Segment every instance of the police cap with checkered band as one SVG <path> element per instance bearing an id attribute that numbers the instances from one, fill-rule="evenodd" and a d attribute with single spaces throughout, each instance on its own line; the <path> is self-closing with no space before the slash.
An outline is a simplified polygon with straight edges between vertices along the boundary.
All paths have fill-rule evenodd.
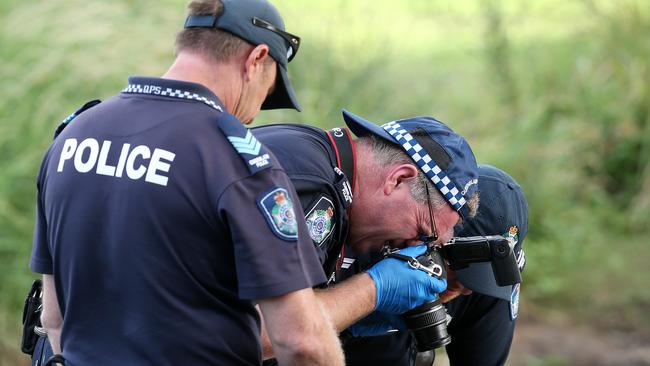
<path id="1" fill-rule="evenodd" d="M 300 38 L 285 31 L 284 22 L 278 11 L 272 4 L 265 0 L 221 0 L 223 4 L 223 13 L 218 16 L 212 14 L 187 16 L 184 28 L 216 28 L 230 33 L 254 45 L 265 44 L 269 46 L 269 53 L 277 64 L 278 77 L 274 92 L 266 97 L 261 109 L 270 109 L 291 108 L 301 111 L 287 73 L 287 65 L 297 53 L 300 43 Z"/>
<path id="2" fill-rule="evenodd" d="M 526 261 L 523 249 L 523 243 L 528 231 L 528 204 L 522 188 L 514 179 L 503 170 L 487 164 L 479 164 L 479 171 L 480 182 L 478 187 L 481 197 L 481 204 L 475 217 L 462 223 L 462 225 L 455 228 L 455 236 L 461 237 L 495 235 L 511 236 L 514 245 L 513 249 L 519 270 L 523 271 Z M 464 286 L 476 292 L 509 301 L 513 300 L 513 293 L 518 290 L 518 285 L 510 286 L 498 286 L 490 263 L 472 263 L 467 268 L 456 270 L 457 276 Z"/>
<path id="3" fill-rule="evenodd" d="M 343 116 L 346 124 L 354 134 L 360 137 L 374 135 L 391 143 L 400 145 L 444 197 L 452 208 L 457 211 L 464 219 L 468 218 L 469 211 L 466 204 L 468 200 L 477 189 L 478 173 L 475 157 L 467 141 L 443 123 L 431 117 L 416 117 L 393 121 L 379 126 L 343 109 Z"/>

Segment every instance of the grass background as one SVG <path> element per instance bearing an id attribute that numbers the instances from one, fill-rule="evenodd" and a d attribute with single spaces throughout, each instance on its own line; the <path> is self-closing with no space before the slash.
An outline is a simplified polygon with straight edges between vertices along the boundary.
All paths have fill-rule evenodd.
<path id="1" fill-rule="evenodd" d="M 650 337 L 649 247 L 646 240 L 650 228 L 650 5 L 645 0 L 598 1 L 558 0 L 521 1 L 472 0 L 454 1 L 411 0 L 402 2 L 382 0 L 274 0 L 286 20 L 288 30 L 303 37 L 300 52 L 289 70 L 304 112 L 280 111 L 262 112 L 254 124 L 277 122 L 303 122 L 328 128 L 343 125 L 339 109 L 346 108 L 378 123 L 406 116 L 433 115 L 468 138 L 480 162 L 496 165 L 508 170 L 524 187 L 530 206 L 530 231 L 525 243 L 528 262 L 522 289 L 523 311 L 535 311 L 540 317 L 562 315 L 579 324 Z M 124 87 L 128 75 L 161 75 L 173 59 L 173 38 L 184 20 L 185 0 L 50 0 L 43 2 L 0 0 L 0 233 L 0 364 L 12 365 L 25 360 L 18 352 L 20 313 L 24 296 L 34 276 L 27 268 L 33 224 L 36 171 L 54 130 L 60 121 L 90 98 L 106 99 Z"/>

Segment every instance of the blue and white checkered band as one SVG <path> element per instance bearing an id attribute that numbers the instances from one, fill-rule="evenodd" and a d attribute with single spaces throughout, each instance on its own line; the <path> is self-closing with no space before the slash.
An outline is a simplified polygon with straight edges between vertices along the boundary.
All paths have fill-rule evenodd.
<path id="1" fill-rule="evenodd" d="M 121 92 L 125 93 L 140 94 L 144 94 L 164 96 L 181 99 L 186 99 L 200 101 L 217 110 L 223 112 L 222 107 L 212 99 L 209 99 L 199 94 L 181 90 L 179 89 L 166 88 L 155 85 L 130 84 Z"/>
<path id="2" fill-rule="evenodd" d="M 461 192 L 449 178 L 446 174 L 429 155 L 423 147 L 396 121 L 393 121 L 382 125 L 382 128 L 392 136 L 396 142 L 400 144 L 413 161 L 417 164 L 425 175 L 431 180 L 434 185 L 456 211 L 461 209 L 465 205 L 466 201 Z"/>

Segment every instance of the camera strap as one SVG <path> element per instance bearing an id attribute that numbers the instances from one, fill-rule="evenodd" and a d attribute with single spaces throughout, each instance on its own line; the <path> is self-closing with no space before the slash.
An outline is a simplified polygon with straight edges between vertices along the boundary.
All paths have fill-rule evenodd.
<path id="1" fill-rule="evenodd" d="M 434 262 L 430 263 L 428 267 L 420 263 L 416 258 L 408 256 L 395 252 L 388 252 L 386 257 L 393 258 L 401 260 L 406 261 L 411 268 L 422 271 L 433 277 L 440 278 L 443 276 L 443 269 L 441 265 Z"/>
<path id="2" fill-rule="evenodd" d="M 351 135 L 347 128 L 340 128 L 338 127 L 325 131 L 330 141 L 335 153 L 337 162 L 337 167 L 343 172 L 350 182 L 352 193 L 355 187 L 356 175 L 356 155 L 355 153 Z"/>
<path id="3" fill-rule="evenodd" d="M 356 180 L 356 156 L 351 135 L 348 129 L 343 127 L 338 127 L 325 131 L 325 132 L 334 151 L 336 159 L 336 166 L 334 170 L 340 178 L 334 185 L 339 194 L 343 199 L 345 208 L 348 209 L 352 202 L 354 189 Z M 334 269 L 338 270 L 342 266 L 345 255 L 345 244 L 342 244 L 339 256 L 332 259 L 336 261 Z M 334 263 L 326 263 L 324 268 L 331 268 Z M 345 232 L 343 237 L 348 237 Z"/>

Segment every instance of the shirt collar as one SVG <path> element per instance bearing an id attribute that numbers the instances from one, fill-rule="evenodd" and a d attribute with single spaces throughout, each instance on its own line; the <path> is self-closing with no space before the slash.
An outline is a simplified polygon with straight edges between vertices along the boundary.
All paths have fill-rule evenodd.
<path id="1" fill-rule="evenodd" d="M 122 93 L 160 96 L 179 99 L 196 101 L 201 102 L 219 111 L 224 112 L 225 108 L 217 96 L 206 87 L 200 84 L 186 81 L 158 78 L 147 77 L 133 76 L 128 78 L 129 82 L 127 87 L 121 91 Z"/>

